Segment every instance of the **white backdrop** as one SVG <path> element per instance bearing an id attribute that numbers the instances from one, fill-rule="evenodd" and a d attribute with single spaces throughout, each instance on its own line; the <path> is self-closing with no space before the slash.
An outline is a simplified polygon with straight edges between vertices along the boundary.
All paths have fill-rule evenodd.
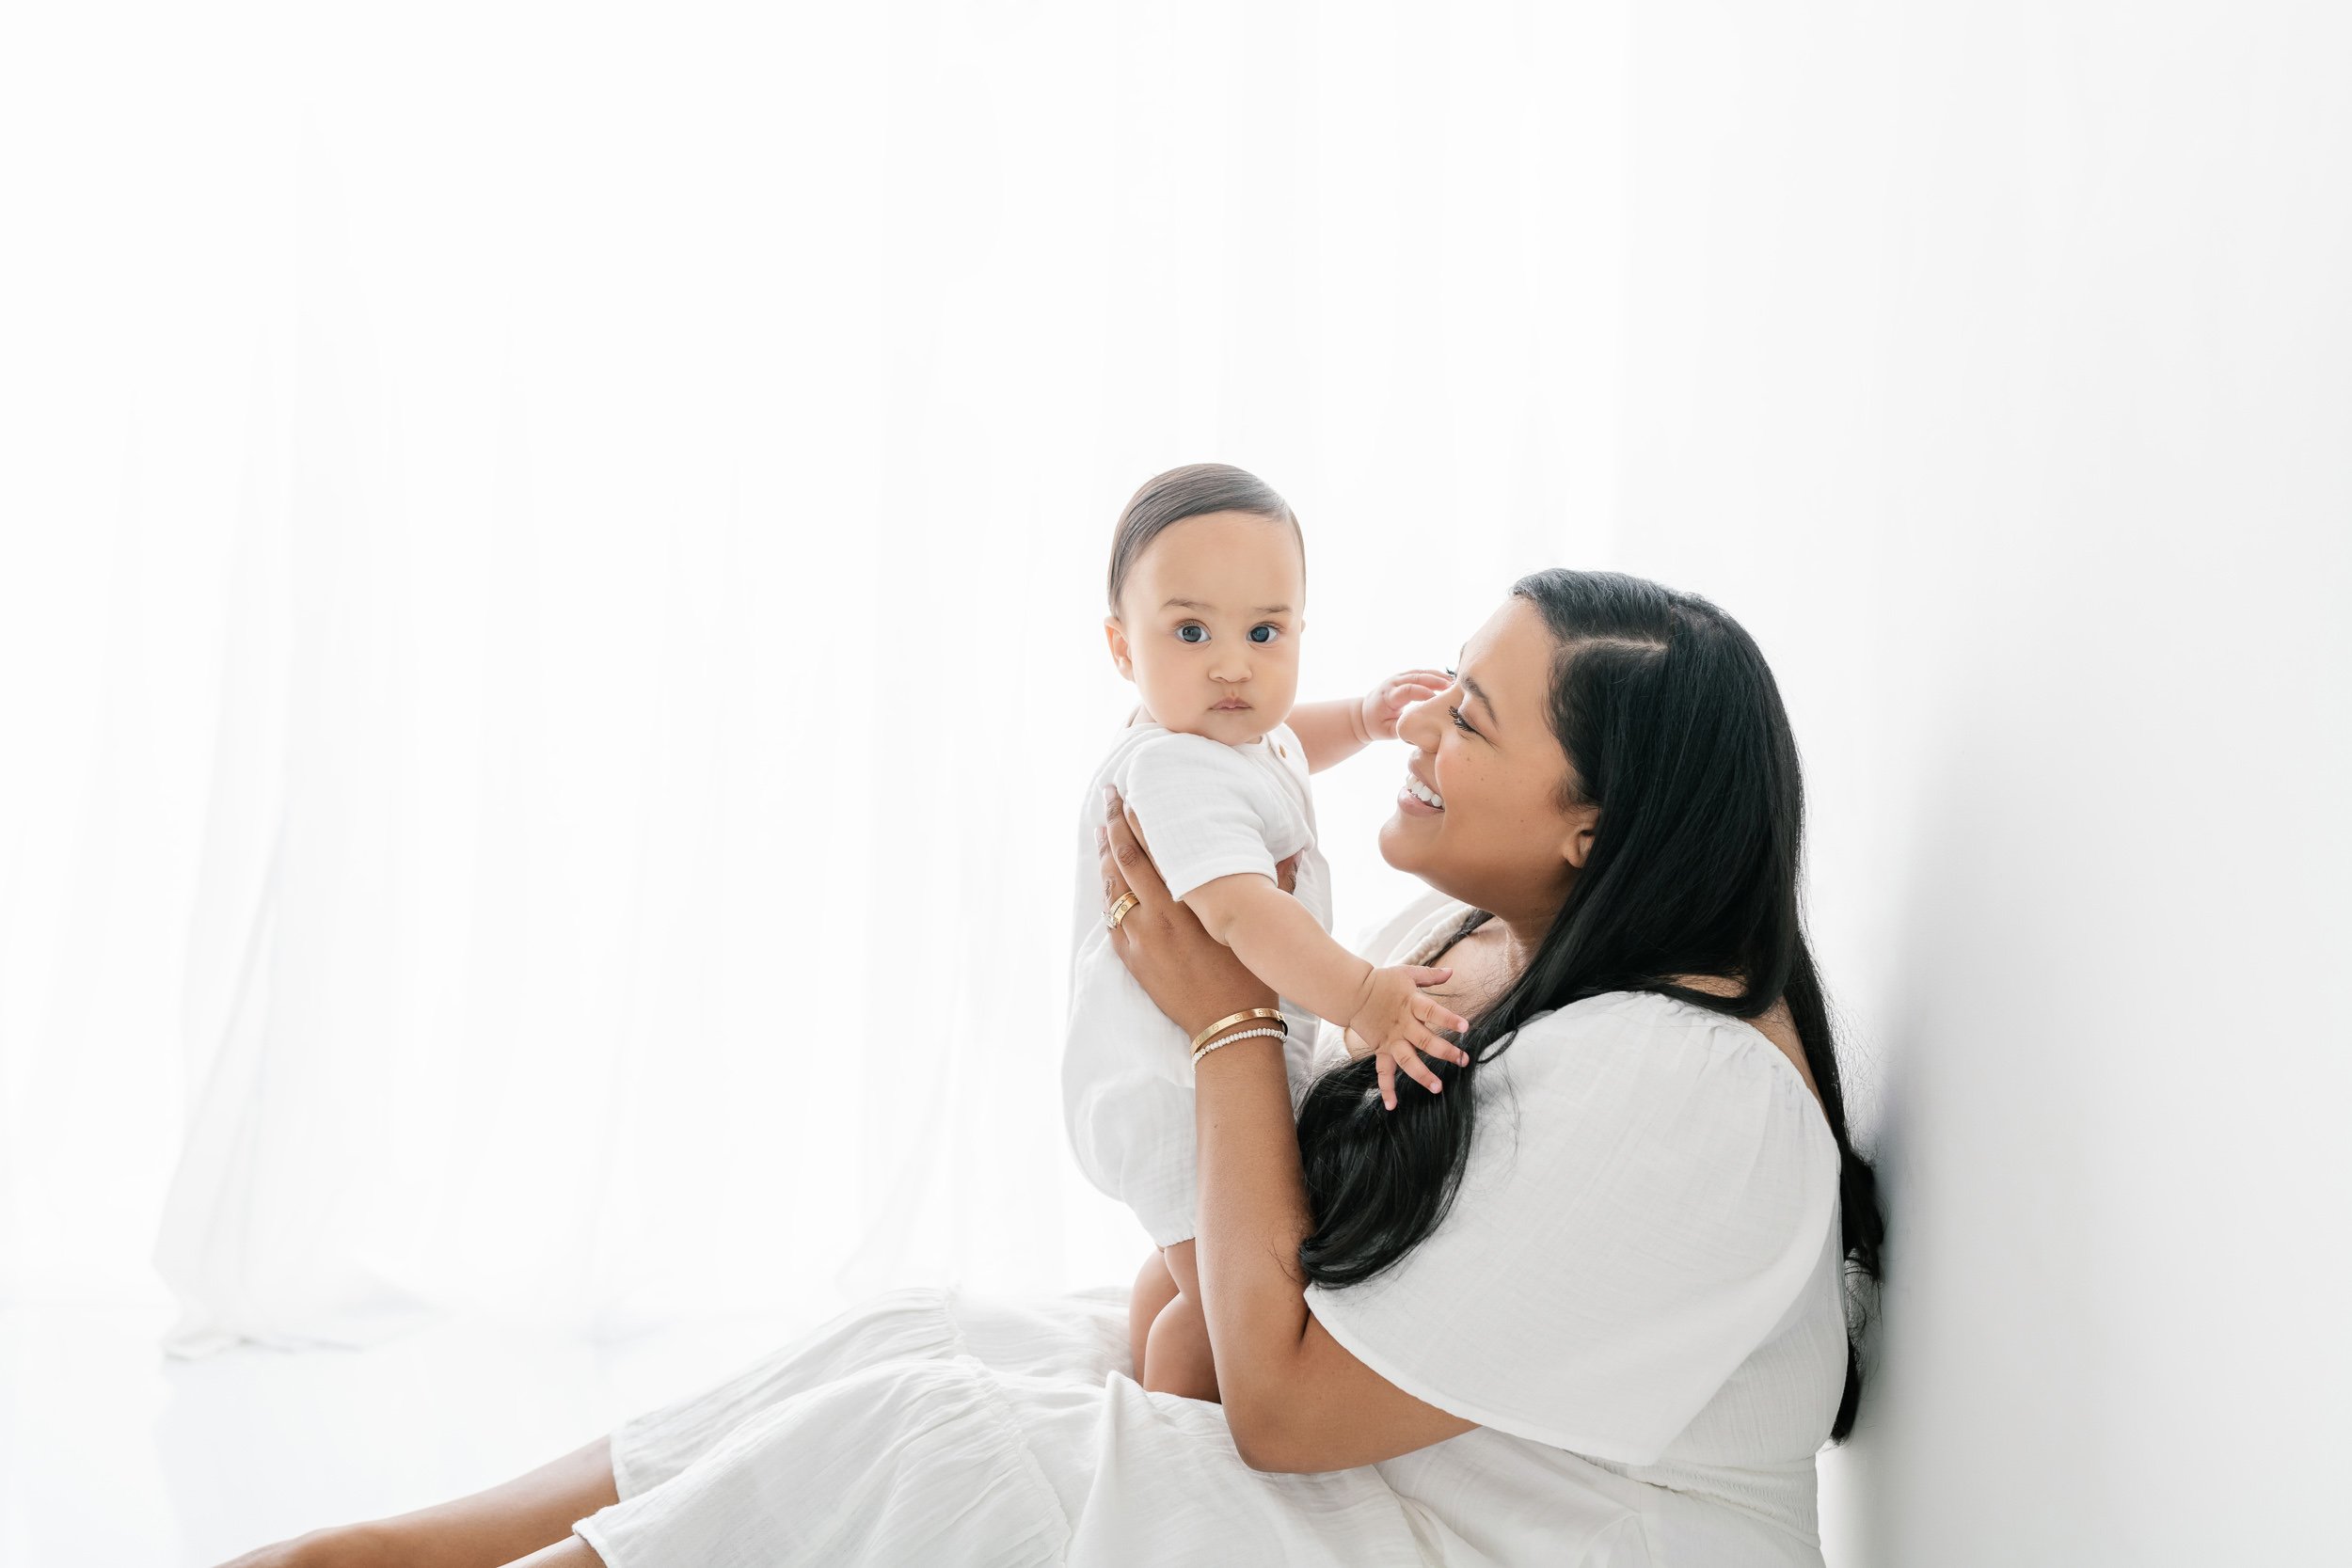
<path id="1" fill-rule="evenodd" d="M 624 13 L 466 6 L 423 11 L 78 9 L 11 24 L 40 47 L 0 52 L 9 207 L 34 240 L 7 258 L 6 721 L 0 1288 L 25 1297 L 175 1290 L 174 1348 L 373 1341 L 422 1311 L 453 1307 L 622 1333 L 686 1311 L 833 1308 L 886 1286 L 951 1276 L 1003 1290 L 1125 1281 L 1148 1248 L 1139 1227 L 1076 1178 L 1059 1131 L 1057 1063 L 1078 793 L 1129 702 L 1098 629 L 1111 522 L 1149 474 L 1207 457 L 1260 471 L 1302 513 L 1311 561 L 1304 691 L 1343 694 L 1396 668 L 1444 662 L 1521 571 L 1595 553 L 1610 513 L 1620 89 L 1614 19 L 1465 8 L 1436 28 L 1417 13 L 803 8 Z M 1372 847 L 1398 764 L 1375 752 L 1324 779 L 1342 926 L 1352 931 L 1409 892 Z"/>
<path id="2" fill-rule="evenodd" d="M 695 1312 L 830 1309 L 886 1285 L 954 1277 L 993 1291 L 1124 1281 L 1143 1239 L 1069 1169 L 1053 1095 L 1076 785 L 1125 701 L 1096 630 L 1105 533 L 1136 482 L 1204 456 L 1254 467 L 1299 507 L 1310 540 L 1308 694 L 1446 657 L 1522 570 L 1616 564 L 1713 594 L 1757 633 L 1789 699 L 1813 795 L 1810 910 L 1847 1036 L 1858 1136 L 1882 1155 L 1893 1274 L 1861 1433 L 1822 1465 L 1832 1563 L 2304 1560 L 2337 1535 L 2316 1502 L 2346 1469 L 2348 1271 L 2347 1033 L 2328 999 L 2346 944 L 2352 386 L 2344 18 L 2294 6 L 1565 7 L 1074 7 L 329 11 L 87 8 L 10 16 L 0 70 L 0 1296 L 178 1299 L 173 1348 L 368 1341 L 444 1307 L 617 1335 Z M 1317 781 L 1344 928 L 1409 891 L 1372 852 L 1395 759 L 1375 752 Z"/>

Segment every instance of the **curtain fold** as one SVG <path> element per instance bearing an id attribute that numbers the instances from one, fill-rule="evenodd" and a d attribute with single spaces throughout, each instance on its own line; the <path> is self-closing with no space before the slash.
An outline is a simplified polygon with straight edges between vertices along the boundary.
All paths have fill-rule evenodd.
<path id="1" fill-rule="evenodd" d="M 18 101 L 85 161 L 36 211 L 89 267 L 41 261 L 46 318 L 0 301 L 24 353 L 5 375 L 29 456 L 0 483 L 12 678 L 0 1019 L 0 1293 L 170 1296 L 169 1351 L 374 1342 L 430 1312 L 473 1311 L 619 1336 L 697 1312 L 808 1312 L 916 1280 L 1019 1291 L 1124 1281 L 1147 1242 L 1071 1164 L 1057 1083 L 1078 790 L 1133 700 L 1104 652 L 1102 585 L 1114 516 L 1150 474 L 1207 457 L 1254 468 L 1299 509 L 1311 563 L 1302 698 L 1355 693 L 1394 669 L 1445 662 L 1521 571 L 1599 556 L 1613 511 L 1624 56 L 1619 7 L 700 8 L 635 16 L 530 6 L 362 14 L 234 8 L 207 32 L 135 6 L 57 19 L 91 69 Z M 1399 764 L 1378 749 L 1316 781 L 1345 933 L 1411 895 L 1374 845 Z M 155 44 L 95 69 L 119 28 L 152 24 Z"/>

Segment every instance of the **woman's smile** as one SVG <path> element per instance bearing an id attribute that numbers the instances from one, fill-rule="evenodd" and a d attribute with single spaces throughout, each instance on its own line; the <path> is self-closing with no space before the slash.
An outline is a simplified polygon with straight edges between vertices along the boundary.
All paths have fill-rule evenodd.
<path id="1" fill-rule="evenodd" d="M 1401 813 L 1410 816 L 1432 816 L 1439 814 L 1443 808 L 1443 798 L 1408 768 L 1405 781 L 1398 792 L 1397 800 Z"/>

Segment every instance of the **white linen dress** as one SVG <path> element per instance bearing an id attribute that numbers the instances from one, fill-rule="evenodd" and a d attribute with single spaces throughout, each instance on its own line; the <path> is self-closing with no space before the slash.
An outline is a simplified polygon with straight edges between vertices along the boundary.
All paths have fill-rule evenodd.
<path id="1" fill-rule="evenodd" d="M 1254 1472 L 1238 1458 L 1220 1405 L 1141 1389 L 1129 1357 L 1125 1285 L 1021 1298 L 982 1298 L 949 1288 L 897 1290 L 858 1305 L 713 1387 L 628 1419 L 611 1436 L 618 1500 L 574 1526 L 611 1568 L 775 1568 L 821 1563 L 908 1568 L 1449 1565 L 1460 1568 L 1820 1568 L 1815 1464 L 1842 1392 L 1845 1349 L 1836 1143 L 1797 1068 L 1751 1025 L 1668 997 L 1614 991 L 1542 1015 L 1472 1080 L 1482 1107 L 1463 1191 L 1438 1227 L 1388 1274 L 1337 1291 L 1310 1287 L 1308 1304 L 1334 1338 L 1400 1387 L 1482 1426 L 1379 1464 L 1308 1476 Z M 1424 961 L 1467 911 L 1434 893 L 1410 905 L 1358 948 L 1375 962 Z M 1337 1030 L 1323 1030 L 1318 1063 L 1345 1057 Z"/>
<path id="2" fill-rule="evenodd" d="M 1121 731 L 1089 780 L 1077 817 L 1070 999 L 1060 1067 L 1066 1137 L 1078 1168 L 1098 1190 L 1130 1209 L 1156 1248 L 1194 1237 L 1197 1143 L 1189 1037 L 1153 1003 L 1113 949 L 1104 921 L 1096 828 L 1104 821 L 1104 784 L 1113 784 L 1136 816 L 1170 896 L 1182 899 L 1216 878 L 1251 871 L 1278 880 L 1278 862 L 1298 852 L 1294 896 L 1327 933 L 1332 922 L 1328 864 L 1316 845 L 1309 767 L 1297 736 L 1285 722 L 1248 745 L 1232 745 L 1139 719 Z M 1291 998 L 1277 997 L 1290 1031 L 1282 1045 L 1295 1106 L 1302 1094 L 1322 1021 Z"/>

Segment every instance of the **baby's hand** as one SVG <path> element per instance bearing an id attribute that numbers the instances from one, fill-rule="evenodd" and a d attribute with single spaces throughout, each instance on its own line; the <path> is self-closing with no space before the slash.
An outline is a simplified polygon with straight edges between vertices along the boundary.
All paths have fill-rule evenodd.
<path id="1" fill-rule="evenodd" d="M 1449 688 L 1453 681 L 1443 671 L 1411 670 L 1387 678 L 1362 698 L 1360 715 L 1366 734 L 1374 740 L 1396 738 L 1398 718 L 1406 706 L 1438 696 Z"/>
<path id="2" fill-rule="evenodd" d="M 1395 1109 L 1394 1074 L 1401 1069 L 1434 1093 L 1441 1090 L 1441 1082 L 1422 1058 L 1425 1055 L 1463 1064 L 1469 1060 L 1466 1051 L 1437 1034 L 1438 1029 L 1467 1030 L 1469 1022 L 1423 992 L 1423 987 L 1444 982 L 1451 975 L 1451 968 L 1406 965 L 1375 969 L 1368 977 L 1356 1012 L 1344 1027 L 1351 1056 L 1379 1053 L 1378 1073 L 1384 1107 Z"/>

